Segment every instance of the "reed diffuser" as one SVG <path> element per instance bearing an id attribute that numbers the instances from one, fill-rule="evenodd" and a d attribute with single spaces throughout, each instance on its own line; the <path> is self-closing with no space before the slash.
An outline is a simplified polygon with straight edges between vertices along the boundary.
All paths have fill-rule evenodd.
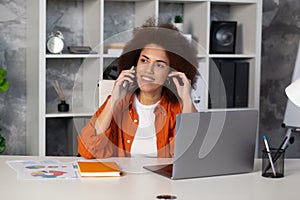
<path id="1" fill-rule="evenodd" d="M 69 111 L 69 104 L 66 103 L 66 99 L 57 81 L 53 82 L 52 83 L 52 84 L 61 101 L 62 102 L 58 104 L 58 111 L 61 112 L 65 112 Z"/>

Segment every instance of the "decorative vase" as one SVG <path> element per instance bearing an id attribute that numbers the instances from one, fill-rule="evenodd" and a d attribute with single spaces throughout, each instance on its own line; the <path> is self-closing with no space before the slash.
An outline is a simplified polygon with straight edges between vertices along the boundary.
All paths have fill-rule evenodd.
<path id="1" fill-rule="evenodd" d="M 61 112 L 65 112 L 69 111 L 69 104 L 66 103 L 66 101 L 61 101 L 60 105 L 59 103 L 58 106 L 58 111 Z"/>

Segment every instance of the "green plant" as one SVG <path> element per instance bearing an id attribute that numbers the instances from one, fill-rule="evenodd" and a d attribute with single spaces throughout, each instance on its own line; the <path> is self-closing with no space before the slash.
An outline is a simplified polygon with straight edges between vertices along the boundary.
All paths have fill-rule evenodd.
<path id="1" fill-rule="evenodd" d="M 5 70 L 1 68 L 0 69 L 0 92 L 4 92 L 7 91 L 9 86 L 8 85 L 8 81 L 5 77 L 7 73 L 6 70 Z"/>
<path id="2" fill-rule="evenodd" d="M 176 15 L 174 19 L 174 22 L 177 23 L 183 23 L 183 19 L 182 16 L 178 15 Z"/>
<path id="3" fill-rule="evenodd" d="M 0 154 L 4 152 L 6 147 L 6 142 L 4 137 L 0 135 Z M 0 127 L 0 132 L 2 130 Z"/>
<path id="4" fill-rule="evenodd" d="M 8 90 L 9 86 L 8 83 L 8 81 L 5 77 L 7 73 L 7 71 L 1 68 L 0 69 L 0 92 L 4 92 Z M 6 147 L 6 142 L 4 137 L 0 134 L 0 154 L 4 152 Z M 2 129 L 0 127 L 0 133 Z"/>

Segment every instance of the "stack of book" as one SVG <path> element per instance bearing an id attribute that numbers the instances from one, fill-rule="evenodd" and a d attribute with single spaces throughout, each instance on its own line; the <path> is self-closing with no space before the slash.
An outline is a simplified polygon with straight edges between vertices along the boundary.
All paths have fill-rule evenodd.
<path id="1" fill-rule="evenodd" d="M 249 76 L 249 62 L 236 61 L 220 59 L 215 59 L 214 62 L 215 65 L 210 66 L 209 81 L 209 108 L 231 108 L 248 107 L 248 98 Z"/>

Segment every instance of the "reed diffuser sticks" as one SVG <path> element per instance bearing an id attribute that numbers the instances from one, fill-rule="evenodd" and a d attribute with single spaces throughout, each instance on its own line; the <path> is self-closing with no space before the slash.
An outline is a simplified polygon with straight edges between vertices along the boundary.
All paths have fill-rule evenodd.
<path id="1" fill-rule="evenodd" d="M 58 111 L 62 112 L 66 112 L 69 111 L 69 104 L 66 103 L 66 99 L 64 94 L 63 93 L 61 88 L 56 79 L 53 83 L 52 81 L 52 84 L 61 101 L 60 105 L 59 103 L 58 106 Z"/>
<path id="2" fill-rule="evenodd" d="M 60 85 L 59 85 L 57 80 L 56 79 L 53 83 L 52 81 L 52 84 L 61 101 L 65 101 L 66 100 L 64 95 L 60 87 Z"/>

